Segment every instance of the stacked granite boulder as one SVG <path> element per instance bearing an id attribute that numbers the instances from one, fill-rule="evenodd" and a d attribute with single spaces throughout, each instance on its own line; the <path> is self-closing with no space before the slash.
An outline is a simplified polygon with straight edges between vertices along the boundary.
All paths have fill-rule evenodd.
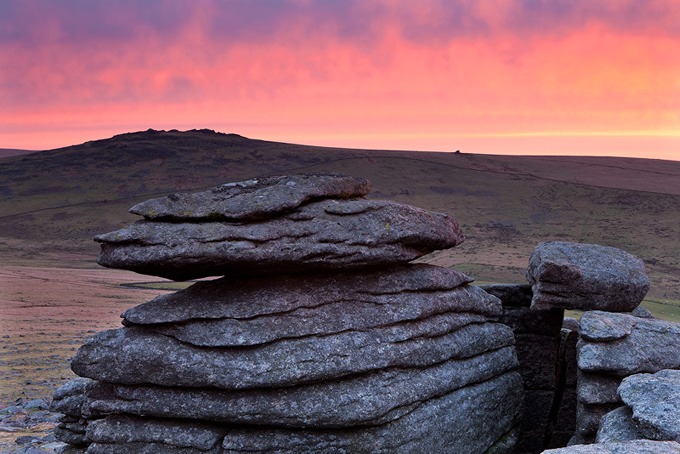
<path id="1" fill-rule="evenodd" d="M 635 315 L 649 315 L 639 305 L 649 289 L 649 283 L 642 261 L 630 254 L 619 249 L 597 245 L 554 241 L 539 244 L 532 255 L 527 272 L 527 277 L 532 286 L 533 293 L 531 307 L 535 309 L 560 308 L 586 311 L 581 318 L 577 348 L 577 417 L 575 434 L 569 444 L 589 443 L 594 441 L 600 419 L 604 414 L 620 405 L 616 392 L 618 386 L 624 376 L 638 372 L 639 365 L 627 364 L 627 358 L 653 355 L 656 344 L 644 336 L 634 335 L 626 340 L 638 324 L 642 327 L 667 323 L 649 319 L 645 321 Z"/>
<path id="2" fill-rule="evenodd" d="M 574 442 L 590 442 L 595 441 L 601 418 L 607 413 L 622 406 L 620 385 L 629 376 L 641 373 L 653 373 L 668 369 L 680 369 L 680 324 L 656 319 L 643 311 L 637 310 L 631 313 L 614 313 L 595 311 L 585 313 L 581 319 L 581 331 L 578 346 L 578 360 L 579 372 L 577 389 L 579 404 L 579 423 Z"/>
<path id="3" fill-rule="evenodd" d="M 123 313 L 125 327 L 96 334 L 78 352 L 71 365 L 76 374 L 94 380 L 85 386 L 82 413 L 87 417 L 84 442 L 88 453 L 165 452 L 430 452 L 510 452 L 523 396 L 512 330 L 497 321 L 502 312 L 500 300 L 469 284 L 471 279 L 455 270 L 408 262 L 434 250 L 455 247 L 464 237 L 452 218 L 394 202 L 361 199 L 371 189 L 367 181 L 348 177 L 318 175 L 266 178 L 224 185 L 203 193 L 174 195 L 136 205 L 131 211 L 145 218 L 126 228 L 96 237 L 103 244 L 99 264 L 180 280 L 222 275 L 216 280 L 198 282 L 177 293 L 161 296 Z"/>

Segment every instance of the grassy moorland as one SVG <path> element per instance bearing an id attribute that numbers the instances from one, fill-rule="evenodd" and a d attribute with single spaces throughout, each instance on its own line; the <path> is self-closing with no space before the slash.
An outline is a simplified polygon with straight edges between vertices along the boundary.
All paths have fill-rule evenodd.
<path id="1" fill-rule="evenodd" d="M 392 199 L 451 214 L 460 222 L 468 239 L 461 247 L 433 254 L 426 261 L 462 269 L 480 280 L 521 282 L 528 257 L 537 242 L 555 239 L 616 246 L 643 258 L 653 284 L 649 296 L 662 301 L 680 299 L 680 162 L 621 158 L 496 156 L 462 153 L 436 153 L 338 149 L 268 142 L 209 131 L 163 132 L 149 130 L 50 151 L 4 158 L 0 167 L 0 254 L 5 264 L 37 264 L 92 267 L 99 247 L 91 240 L 95 234 L 115 229 L 137 219 L 126 212 L 135 202 L 179 191 L 188 191 L 257 176 L 289 173 L 340 172 L 369 178 L 375 190 L 368 197 Z"/>
<path id="2" fill-rule="evenodd" d="M 69 376 L 68 358 L 87 335 L 119 324 L 118 313 L 163 291 L 167 284 L 138 284 L 154 280 L 128 272 L 98 268 L 95 261 L 99 246 L 91 240 L 95 234 L 110 231 L 137 219 L 126 210 L 141 200 L 181 191 L 204 189 L 221 183 L 259 176 L 292 173 L 344 173 L 369 178 L 375 190 L 368 197 L 391 199 L 451 214 L 460 222 L 468 240 L 460 247 L 426 256 L 423 261 L 457 268 L 484 282 L 525 282 L 524 269 L 537 242 L 554 239 L 611 245 L 633 253 L 644 260 L 652 283 L 648 305 L 659 317 L 680 320 L 680 162 L 618 158 L 494 156 L 464 153 L 437 153 L 336 149 L 253 140 L 236 135 L 203 131 L 136 132 L 56 150 L 0 157 L 0 382 L 0 405 L 17 397 L 46 396 Z"/>

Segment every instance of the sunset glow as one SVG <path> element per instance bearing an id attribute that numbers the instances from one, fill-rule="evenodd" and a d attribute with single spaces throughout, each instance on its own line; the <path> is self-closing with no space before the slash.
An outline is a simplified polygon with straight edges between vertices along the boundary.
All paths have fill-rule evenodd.
<path id="1" fill-rule="evenodd" d="M 467 0 L 258 0 L 148 0 L 3 0 L 0 9 L 0 148 L 48 149 L 138 130 L 207 128 L 268 140 L 342 147 L 449 151 L 457 149 L 481 153 L 609 155 L 680 160 L 680 10 L 674 0 L 479 1 Z"/>

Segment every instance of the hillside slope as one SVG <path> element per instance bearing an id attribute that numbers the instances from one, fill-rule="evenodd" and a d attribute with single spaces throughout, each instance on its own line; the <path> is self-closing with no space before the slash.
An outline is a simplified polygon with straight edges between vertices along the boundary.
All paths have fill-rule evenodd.
<path id="1" fill-rule="evenodd" d="M 370 178 L 375 191 L 368 197 L 392 199 L 449 213 L 460 221 L 468 240 L 459 248 L 434 254 L 425 261 L 458 268 L 481 280 L 524 282 L 523 271 L 536 242 L 555 239 L 613 245 L 637 255 L 645 260 L 653 285 L 650 295 L 660 298 L 680 298 L 680 162 L 621 158 L 500 156 L 469 154 L 336 149 L 253 140 L 236 135 L 197 130 L 184 132 L 148 130 L 55 150 L 1 159 L 0 172 L 0 252 L 6 264 L 67 262 L 70 266 L 92 266 L 99 247 L 91 240 L 95 234 L 112 230 L 137 219 L 126 210 L 139 201 L 169 193 L 207 188 L 224 182 L 274 174 L 339 172 Z"/>

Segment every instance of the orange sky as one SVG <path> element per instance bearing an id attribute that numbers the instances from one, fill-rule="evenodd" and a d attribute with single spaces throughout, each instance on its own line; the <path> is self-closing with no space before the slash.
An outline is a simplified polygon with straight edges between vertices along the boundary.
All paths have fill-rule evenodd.
<path id="1" fill-rule="evenodd" d="M 49 149 L 137 130 L 208 128 L 267 140 L 363 148 L 463 151 L 481 153 L 612 155 L 680 160 L 680 10 L 674 0 L 424 0 L 165 0 L 4 0 L 0 2 L 0 148 Z"/>

